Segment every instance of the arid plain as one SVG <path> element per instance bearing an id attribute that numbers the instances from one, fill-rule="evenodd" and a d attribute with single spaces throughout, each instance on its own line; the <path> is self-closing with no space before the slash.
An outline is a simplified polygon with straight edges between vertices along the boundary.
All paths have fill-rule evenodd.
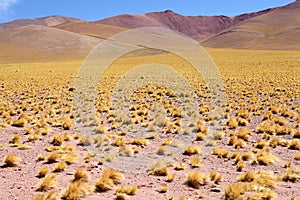
<path id="1" fill-rule="evenodd" d="M 157 13 L 149 13 L 142 16 L 119 16 L 94 22 L 88 22 L 73 18 L 66 18 L 58 16 L 0 24 L 0 73 L 0 156 L 1 160 L 0 177 L 0 199 L 30 199 L 34 200 L 113 199 L 222 199 L 226 200 L 243 199 L 255 200 L 264 199 L 298 199 L 300 195 L 300 103 L 300 65 L 299 14 L 300 4 L 299 0 L 289 5 L 228 19 L 224 17 L 193 19 L 168 11 Z M 213 23 L 217 20 L 226 21 L 226 25 L 212 27 L 206 31 L 192 29 L 184 33 L 202 43 L 218 68 L 224 82 L 225 92 L 224 114 L 219 116 L 214 115 L 215 105 L 211 103 L 212 97 L 203 79 L 187 61 L 175 54 L 151 49 L 129 53 L 114 61 L 101 77 L 97 89 L 97 96 L 94 102 L 97 119 L 85 123 L 92 123 L 96 134 L 88 136 L 76 129 L 73 108 L 73 96 L 78 88 L 74 88 L 75 79 L 86 55 L 99 43 L 112 35 L 133 28 L 148 26 L 157 26 L 167 28 L 178 27 L 186 24 L 187 20 L 200 21 L 203 27 Z M 187 118 L 178 102 L 178 98 L 173 91 L 163 85 L 146 84 L 137 89 L 124 103 L 128 108 L 128 113 L 119 114 L 109 101 L 118 82 L 130 69 L 146 63 L 159 63 L 172 67 L 187 80 L 193 89 L 198 108 L 188 115 L 192 116 L 196 113 L 198 117 L 185 124 Z M 151 164 L 133 172 L 137 161 L 144 162 L 150 155 L 155 158 Z M 190 143 L 183 146 L 180 138 L 187 136 L 193 139 Z M 209 127 L 214 126 L 217 121 L 222 122 L 216 131 L 209 133 Z M 158 105 L 164 109 L 161 113 L 152 113 Z M 90 146 L 96 146 L 104 150 L 100 152 L 92 151 Z M 273 20 L 275 16 L 280 16 L 286 24 Z M 111 167 L 121 158 L 120 167 Z M 174 158 L 172 150 L 180 153 Z M 172 26 L 169 19 L 176 19 Z"/>

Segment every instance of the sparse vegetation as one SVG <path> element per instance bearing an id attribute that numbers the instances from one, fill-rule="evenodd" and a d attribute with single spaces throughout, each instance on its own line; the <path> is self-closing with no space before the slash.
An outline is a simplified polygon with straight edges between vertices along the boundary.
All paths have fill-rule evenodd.
<path id="1" fill-rule="evenodd" d="M 209 49 L 219 66 L 226 89 L 225 115 L 218 122 L 218 117 L 214 116 L 214 107 L 211 103 L 213 99 L 202 79 L 189 65 L 173 55 L 166 54 L 127 58 L 114 62 L 101 78 L 95 101 L 96 119 L 83 118 L 78 120 L 80 113 L 75 113 L 72 109 L 72 95 L 77 88 L 71 88 L 80 63 L 24 63 L 1 65 L 6 68 L 0 75 L 0 132 L 4 134 L 0 146 L 0 153 L 3 158 L 3 167 L 21 166 L 13 168 L 3 168 L 3 174 L 11 170 L 16 174 L 34 166 L 34 179 L 38 193 L 34 194 L 34 185 L 28 183 L 28 191 L 34 200 L 79 199 L 94 192 L 100 192 L 105 197 L 114 193 L 114 199 L 130 199 L 132 194 L 138 198 L 145 188 L 154 191 L 158 197 L 176 199 L 204 198 L 204 194 L 209 198 L 207 190 L 216 189 L 215 197 L 223 195 L 223 199 L 266 199 L 298 197 L 299 193 L 293 189 L 300 179 L 298 166 L 300 159 L 300 139 L 299 91 L 299 69 L 296 64 L 299 52 L 286 52 L 230 50 Z M 183 93 L 178 96 L 171 89 L 153 84 L 146 84 L 137 89 L 121 106 L 129 112 L 118 114 L 118 108 L 109 101 L 115 84 L 124 74 L 131 69 L 128 63 L 133 62 L 138 66 L 145 61 L 150 61 L 154 57 L 173 67 L 184 76 L 194 89 L 199 101 L 199 108 L 188 112 L 180 107 L 180 96 L 192 101 L 189 93 Z M 128 180 L 123 181 L 124 175 L 113 169 L 105 169 L 107 163 L 113 164 L 118 156 L 122 159 L 136 159 L 142 163 L 149 158 L 165 158 L 173 160 L 156 162 L 148 167 L 135 166 L 137 170 L 149 173 L 135 175 L 136 186 L 127 185 L 132 183 Z M 92 125 L 95 135 L 86 136 L 75 128 L 75 119 L 86 125 Z M 281 181 L 287 182 L 289 189 L 284 197 L 279 192 L 284 183 L 276 184 Z M 176 187 L 186 187 L 185 197 L 180 197 L 181 190 Z M 71 181 L 63 186 L 61 180 L 67 176 Z M 22 72 L 17 74 L 12 71 L 20 65 Z M 191 138 L 190 143 L 180 142 L 181 138 Z M 209 129 L 217 123 L 221 123 L 217 130 Z M 97 155 L 87 150 L 96 148 Z M 213 171 L 201 170 L 213 167 Z M 95 176 L 103 170 L 101 177 Z M 203 158 L 201 153 L 209 154 Z M 74 166 L 79 168 L 73 172 Z M 234 56 L 237 52 L 241 57 Z M 156 114 L 155 106 L 159 107 Z M 207 144 L 213 147 L 203 147 Z M 234 59 L 227 59 L 233 55 Z M 276 170 L 267 172 L 262 170 Z M 184 175 L 188 173 L 186 181 Z M 143 181 L 145 177 L 150 180 Z M 176 195 L 171 194 L 176 190 Z"/>
<path id="2" fill-rule="evenodd" d="M 206 185 L 209 179 L 209 176 L 200 172 L 191 172 L 187 174 L 189 175 L 188 176 L 187 179 L 185 183 L 190 187 L 197 189 L 201 188 L 199 187 L 205 185 Z"/>
<path id="3" fill-rule="evenodd" d="M 57 184 L 57 175 L 52 173 L 53 174 L 49 174 L 47 175 L 42 179 L 41 179 L 37 187 L 37 191 L 48 191 L 50 189 L 54 188 Z"/>
<path id="4" fill-rule="evenodd" d="M 18 165 L 21 161 L 21 158 L 20 158 L 13 154 L 9 154 L 5 157 L 4 162 L 5 166 L 9 167 L 13 167 Z"/>

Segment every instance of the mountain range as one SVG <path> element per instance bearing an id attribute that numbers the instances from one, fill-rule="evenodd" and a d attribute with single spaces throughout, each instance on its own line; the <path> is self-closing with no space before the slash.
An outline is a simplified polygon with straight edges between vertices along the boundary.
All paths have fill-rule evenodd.
<path id="1" fill-rule="evenodd" d="M 143 27 L 162 27 L 171 29 L 180 32 L 189 36 L 196 40 L 204 46 L 210 48 L 227 48 L 260 49 L 300 50 L 300 0 L 296 1 L 288 5 L 235 16 L 184 16 L 169 10 L 161 12 L 153 12 L 140 15 L 126 14 L 90 22 L 72 17 L 56 16 L 45 17 L 33 19 L 21 19 L 0 24 L 0 57 L 1 61 L 23 60 L 32 60 L 32 58 L 48 59 L 77 58 L 84 58 L 92 48 L 96 46 L 99 42 L 115 34 L 129 29 Z"/>

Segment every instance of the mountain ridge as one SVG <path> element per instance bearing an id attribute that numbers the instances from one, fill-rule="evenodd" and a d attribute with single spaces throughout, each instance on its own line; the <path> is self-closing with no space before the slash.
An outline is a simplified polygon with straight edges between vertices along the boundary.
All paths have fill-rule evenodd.
<path id="1" fill-rule="evenodd" d="M 125 14 L 103 19 L 92 22 L 92 23 L 103 24 L 125 28 L 129 28 L 152 27 L 158 27 L 169 28 L 173 30 L 178 31 L 187 35 L 199 41 L 205 39 L 226 29 L 247 19 L 262 15 L 272 11 L 277 8 L 269 8 L 261 11 L 243 14 L 231 17 L 222 15 L 214 16 L 204 16 L 200 15 L 196 16 L 184 16 L 169 10 L 161 12 L 154 12 L 146 13 L 141 15 Z"/>
<path id="2" fill-rule="evenodd" d="M 84 22 L 85 20 L 80 19 L 76 18 L 63 16 L 53 15 L 54 16 L 49 16 L 36 18 L 30 19 L 19 19 L 3 23 L 0 24 L 0 32 L 3 31 L 19 27 L 21 26 L 32 25 L 48 26 L 48 27 L 52 26 L 56 26 L 64 23 L 73 22 Z"/>
<path id="3" fill-rule="evenodd" d="M 169 28 L 187 35 L 198 41 L 202 46 L 210 48 L 232 48 L 255 49 L 300 50 L 300 0 L 287 5 L 263 10 L 257 12 L 247 13 L 231 17 L 222 15 L 214 16 L 184 16 L 170 10 L 166 10 L 162 12 L 152 12 L 139 15 L 125 14 L 91 22 L 72 17 L 56 16 L 41 17 L 34 19 L 21 19 L 0 24 L 0 55 L 1 61 L 5 62 L 27 60 L 46 59 L 83 58 L 101 41 L 110 37 L 115 34 L 128 30 L 128 28 L 134 28 L 152 26 Z"/>
<path id="4" fill-rule="evenodd" d="M 228 29 L 209 38 L 201 43 L 205 46 L 215 48 L 232 48 L 255 49 L 270 49 L 293 50 L 300 50 L 300 1 L 298 0 L 294 2 L 285 6 L 280 7 L 267 14 L 255 17 L 233 26 Z"/>

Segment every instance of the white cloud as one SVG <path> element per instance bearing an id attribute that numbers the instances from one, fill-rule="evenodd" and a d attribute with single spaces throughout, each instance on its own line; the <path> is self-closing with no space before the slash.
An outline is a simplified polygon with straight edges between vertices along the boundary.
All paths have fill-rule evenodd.
<path id="1" fill-rule="evenodd" d="M 18 0 L 0 0 L 0 13 L 5 13 L 9 11 L 10 7 L 18 2 Z"/>

